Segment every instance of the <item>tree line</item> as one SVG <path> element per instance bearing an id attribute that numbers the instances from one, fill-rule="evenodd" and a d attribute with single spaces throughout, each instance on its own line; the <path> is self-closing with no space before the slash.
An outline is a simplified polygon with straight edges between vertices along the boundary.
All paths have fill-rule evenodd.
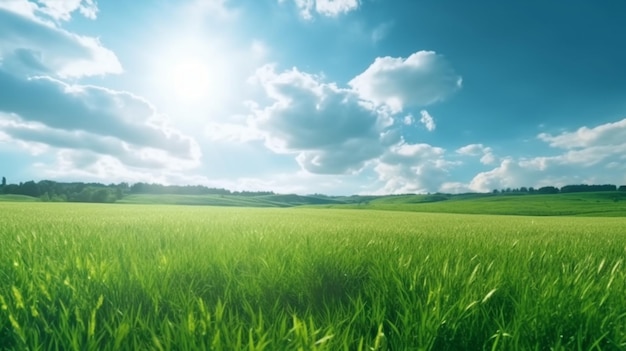
<path id="1" fill-rule="evenodd" d="M 21 182 L 17 184 L 7 184 L 6 178 L 2 176 L 2 182 L 0 186 L 0 194 L 24 195 L 38 198 L 43 201 L 60 202 L 83 202 L 112 203 L 130 194 L 164 194 L 187 195 L 230 195 L 249 196 L 274 195 L 272 191 L 231 191 L 227 189 L 209 187 L 198 185 L 168 185 L 144 183 L 140 182 L 130 185 L 124 182 L 113 184 L 74 182 L 58 182 L 49 180 Z"/>
<path id="2" fill-rule="evenodd" d="M 0 194 L 9 194 L 31 196 L 45 201 L 60 202 L 86 202 L 111 203 L 121 199 L 125 196 L 131 194 L 155 194 L 164 195 L 168 194 L 179 195 L 227 195 L 250 196 L 275 195 L 273 191 L 232 191 L 227 189 L 210 187 L 199 185 L 168 185 L 139 182 L 131 185 L 125 182 L 114 184 L 75 182 L 60 182 L 48 180 L 21 182 L 17 184 L 8 184 L 6 178 L 2 176 L 2 182 L 0 186 Z M 597 185 L 579 184 L 577 185 L 567 185 L 560 188 L 553 186 L 546 186 L 538 188 L 528 187 L 497 189 L 492 190 L 493 194 L 549 194 L 587 192 L 626 191 L 626 185 L 617 186 L 610 184 Z"/>
<path id="3" fill-rule="evenodd" d="M 491 192 L 495 194 L 506 194 L 510 193 L 517 194 L 549 194 L 568 193 L 591 192 L 620 191 L 626 191 L 626 185 L 617 186 L 612 184 L 595 185 L 581 184 L 576 185 L 566 185 L 560 188 L 553 186 L 545 186 L 536 189 L 532 187 L 511 188 L 501 189 L 495 189 Z"/>

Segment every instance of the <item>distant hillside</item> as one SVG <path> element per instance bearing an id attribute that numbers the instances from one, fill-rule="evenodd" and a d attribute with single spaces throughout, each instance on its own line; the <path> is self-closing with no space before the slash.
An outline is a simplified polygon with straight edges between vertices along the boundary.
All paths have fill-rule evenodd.
<path id="1" fill-rule="evenodd" d="M 626 191 L 604 191 L 602 192 L 590 192 L 547 194 L 534 194 L 512 193 L 503 194 L 483 193 L 452 194 L 405 195 L 369 196 L 340 196 L 275 194 L 243 195 L 239 194 L 179 195 L 138 194 L 126 195 L 116 203 L 137 204 L 152 204 L 247 207 L 287 207 L 304 206 L 330 208 L 347 208 L 427 212 L 478 214 L 524 215 L 543 216 L 626 216 Z M 0 195 L 0 201 L 40 201 L 40 199 L 22 195 Z"/>
<path id="2" fill-rule="evenodd" d="M 304 205 L 330 205 L 345 204 L 346 202 L 327 197 L 309 196 L 295 195 L 291 194 L 285 195 L 262 195 L 254 196 L 232 195 L 167 195 L 145 194 L 139 194 L 135 195 L 129 195 L 116 202 L 119 203 L 146 204 L 164 204 L 187 205 L 226 206 L 261 207 L 290 207 Z"/>
<path id="3" fill-rule="evenodd" d="M 6 195 L 0 195 L 0 202 L 33 202 L 40 201 L 40 199 L 29 196 L 21 195 L 8 194 Z"/>
<path id="4" fill-rule="evenodd" d="M 412 195 L 390 196 L 381 197 L 361 204 L 350 204 L 335 206 L 339 208 L 355 208 L 389 210 L 405 211 L 482 214 L 523 215 L 546 216 L 626 216 L 626 192 L 620 191 L 607 192 L 571 193 L 540 195 L 508 194 L 507 195 L 483 194 L 437 195 Z"/>

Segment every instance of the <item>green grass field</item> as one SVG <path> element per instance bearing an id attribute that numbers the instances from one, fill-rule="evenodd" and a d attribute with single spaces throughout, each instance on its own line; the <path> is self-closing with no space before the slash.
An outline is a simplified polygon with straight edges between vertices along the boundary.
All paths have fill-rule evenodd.
<path id="1" fill-rule="evenodd" d="M 28 196 L 20 195 L 12 195 L 0 194 L 0 202 L 34 202 L 39 201 L 39 199 Z"/>
<path id="2" fill-rule="evenodd" d="M 375 196 L 337 196 L 281 194 L 248 196 L 232 194 L 218 195 L 130 194 L 116 201 L 123 204 L 158 205 L 215 206 L 230 207 L 293 207 L 302 206 L 331 208 L 404 211 L 438 213 L 456 213 L 543 216 L 583 216 L 626 217 L 626 192 L 622 191 L 605 192 L 571 193 L 544 195 L 514 194 L 499 195 L 479 193 L 465 194 L 399 195 Z M 0 201 L 19 202 L 34 202 L 40 199 L 18 195 L 0 195 Z"/>
<path id="3" fill-rule="evenodd" d="M 138 195 L 129 195 L 118 201 L 119 203 L 136 204 L 159 204 L 182 205 L 228 206 L 245 207 L 290 207 L 302 205 L 319 205 L 338 204 L 343 202 L 331 199 L 312 196 L 290 195 L 263 195 L 253 196 L 231 195 L 163 195 L 140 194 Z"/>
<path id="4" fill-rule="evenodd" d="M 509 215 L 546 216 L 585 216 L 626 217 L 626 192 L 595 192 L 591 193 L 573 193 L 542 195 L 502 195 L 480 194 L 452 195 L 417 195 L 387 196 L 374 199 L 365 203 L 342 205 L 327 205 L 326 207 L 341 207 L 384 210 L 444 213 L 486 214 Z"/>
<path id="5" fill-rule="evenodd" d="M 624 218 L 494 216 L 313 208 L 262 208 L 2 202 L 0 208 L 0 350 L 594 350 L 626 350 L 626 223 Z"/>

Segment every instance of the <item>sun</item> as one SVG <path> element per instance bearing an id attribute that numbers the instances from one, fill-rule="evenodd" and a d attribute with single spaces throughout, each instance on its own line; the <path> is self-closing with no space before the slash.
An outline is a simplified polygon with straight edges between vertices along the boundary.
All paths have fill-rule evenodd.
<path id="1" fill-rule="evenodd" d="M 168 74 L 168 83 L 176 97 L 183 100 L 195 100 L 210 96 L 215 90 L 216 77 L 212 73 L 207 63 L 205 63 L 198 59 L 188 58 L 174 63 L 170 68 Z"/>
<path id="2" fill-rule="evenodd" d="M 232 83 L 235 70 L 234 58 L 238 57 L 229 50 L 224 48 L 213 42 L 193 35 L 180 32 L 173 36 L 151 46 L 148 53 L 145 70 L 147 74 L 143 79 L 145 91 L 155 100 L 157 105 L 165 110 L 170 114 L 175 113 L 179 115 L 198 115 L 199 111 L 211 111 L 223 108 L 233 95 Z"/>

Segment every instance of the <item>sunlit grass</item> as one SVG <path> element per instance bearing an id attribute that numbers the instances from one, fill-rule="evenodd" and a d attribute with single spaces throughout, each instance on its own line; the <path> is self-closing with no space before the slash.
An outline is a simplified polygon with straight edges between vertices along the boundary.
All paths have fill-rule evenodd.
<path id="1" fill-rule="evenodd" d="M 503 195 L 481 194 L 451 195 L 421 195 L 389 196 L 383 197 L 359 204 L 339 205 L 333 207 L 352 207 L 362 209 L 368 209 L 441 213 L 490 214 L 509 215 L 546 216 L 591 216 L 614 217 L 626 217 L 626 192 L 622 191 L 615 192 L 569 193 L 542 195 Z"/>
<path id="2" fill-rule="evenodd" d="M 624 218 L 558 218 L 482 216 L 373 211 L 306 209 L 259 209 L 118 205 L 1 203 L 0 212 L 0 350 L 114 350 L 118 349 L 165 350 L 501 350 L 620 350 L 626 348 L 626 239 Z"/>

